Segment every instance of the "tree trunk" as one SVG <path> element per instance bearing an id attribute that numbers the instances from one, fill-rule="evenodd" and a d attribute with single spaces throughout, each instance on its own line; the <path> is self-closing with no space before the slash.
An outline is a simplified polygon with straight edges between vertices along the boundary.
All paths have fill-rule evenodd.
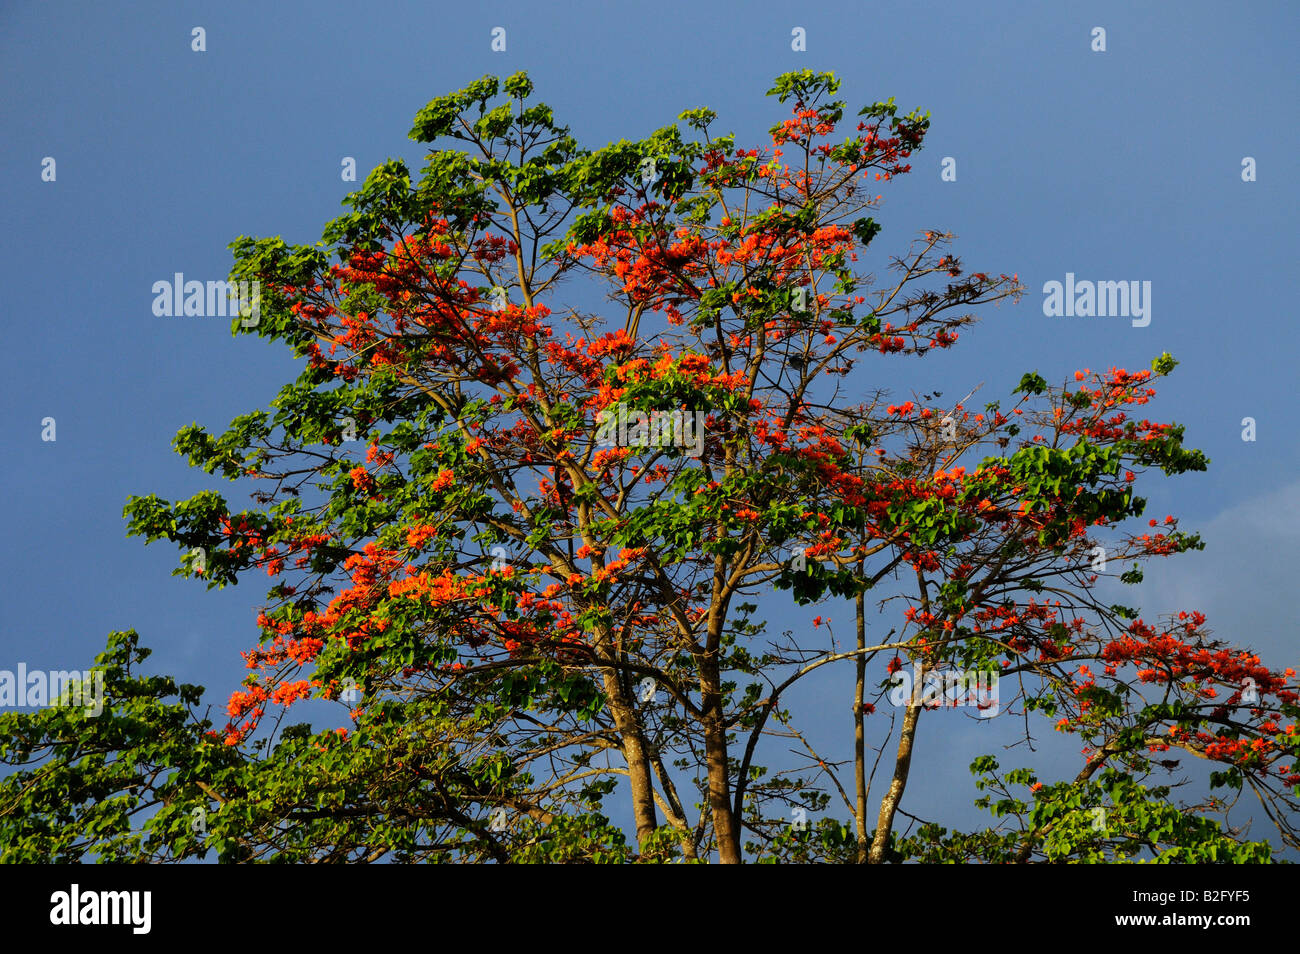
<path id="1" fill-rule="evenodd" d="M 645 840 L 657 828 L 652 772 L 641 726 L 635 711 L 627 699 L 622 681 L 614 670 L 606 669 L 603 674 L 604 686 L 609 702 L 610 710 L 620 737 L 624 757 L 628 767 L 638 846 L 643 845 Z"/>
<path id="2" fill-rule="evenodd" d="M 921 680 L 922 673 L 918 671 L 916 684 L 913 688 L 913 697 L 906 710 L 896 758 L 895 772 L 888 791 L 882 800 L 875 832 L 868 859 L 870 863 L 878 864 L 884 861 L 895 815 L 907 783 L 913 746 L 917 724 L 921 710 L 922 687 Z"/>
<path id="3" fill-rule="evenodd" d="M 709 799 L 720 863 L 737 864 L 741 862 L 739 826 L 732 809 L 728 769 L 726 731 L 723 720 L 719 675 L 715 661 L 706 660 L 702 667 L 701 678 L 703 721 Z"/>
<path id="4" fill-rule="evenodd" d="M 857 863 L 867 863 L 869 847 L 866 828 L 866 800 L 865 731 L 863 706 L 867 660 L 862 651 L 865 647 L 865 595 L 860 592 L 856 598 L 857 647 L 859 654 L 856 658 L 856 685 L 854 705 L 855 741 L 855 822 L 858 844 Z"/>

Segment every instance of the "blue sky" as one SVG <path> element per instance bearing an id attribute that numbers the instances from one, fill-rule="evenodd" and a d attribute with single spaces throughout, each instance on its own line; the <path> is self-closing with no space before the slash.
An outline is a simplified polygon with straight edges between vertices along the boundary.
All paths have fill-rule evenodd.
<path id="1" fill-rule="evenodd" d="M 586 145 L 642 136 L 696 105 L 719 112 L 717 128 L 756 142 L 783 110 L 763 95 L 774 75 L 793 69 L 836 70 L 851 105 L 894 97 L 901 107 L 929 109 L 933 129 L 910 174 L 885 188 L 878 249 L 894 250 L 923 228 L 951 229 L 968 270 L 1018 273 L 1029 289 L 1022 302 L 988 309 L 952 352 L 882 371 L 900 395 L 983 385 L 986 401 L 1005 395 L 1028 369 L 1058 381 L 1077 368 L 1142 367 L 1164 350 L 1182 362 L 1151 410 L 1154 419 L 1179 421 L 1212 461 L 1210 471 L 1145 488 L 1154 514 L 1176 513 L 1206 537 L 1207 549 L 1150 571 L 1140 599 L 1145 610 L 1202 608 L 1218 635 L 1260 650 L 1275 667 L 1298 664 L 1292 569 L 1300 526 L 1294 332 L 1297 8 L 1288 3 L 816 3 L 370 3 L 0 4 L 0 190 L 4 331 L 10 363 L 4 376 L 0 489 L 8 532 L 0 565 L 4 642 L 0 668 L 84 668 L 113 629 L 137 628 L 160 668 L 209 687 L 218 706 L 244 673 L 237 651 L 250 645 L 263 590 L 249 584 L 217 592 L 172 576 L 175 550 L 125 537 L 121 510 L 128 495 L 155 493 L 173 501 L 214 485 L 238 504 L 238 491 L 190 469 L 168 448 L 176 430 L 194 421 L 214 429 L 266 402 L 297 371 L 289 352 L 252 337 L 232 338 L 224 319 L 154 317 L 151 284 L 174 275 L 217 280 L 229 270 L 228 242 L 242 233 L 312 243 L 352 185 L 339 179 L 342 157 L 356 157 L 359 179 L 387 157 L 421 158 L 405 134 L 422 104 L 485 74 L 528 70 L 541 97 Z M 967 821 L 975 727 L 954 725 L 922 738 L 908 810 Z M 1143 329 L 1121 319 L 1045 317 L 1041 287 L 1070 271 L 1081 279 L 1151 281 L 1152 321 Z M 824 717 L 843 740 L 843 706 L 828 703 Z M 813 610 L 843 620 L 845 634 L 852 613 L 843 604 Z M 810 614 L 789 612 L 772 625 L 799 629 Z M 505 53 L 489 48 L 494 26 L 507 28 Z M 941 182 L 940 161 L 953 156 L 958 180 Z M 1242 158 L 1255 158 L 1258 181 L 1242 182 Z M 41 441 L 43 418 L 56 418 L 57 442 Z M 191 51 L 192 28 L 205 28 L 207 52 Z M 791 50 L 793 28 L 806 29 L 807 52 Z M 1245 416 L 1257 420 L 1257 441 L 1240 439 Z M 1096 26 L 1106 29 L 1106 52 L 1089 48 Z M 41 181 L 43 158 L 56 159 L 56 181 Z"/>

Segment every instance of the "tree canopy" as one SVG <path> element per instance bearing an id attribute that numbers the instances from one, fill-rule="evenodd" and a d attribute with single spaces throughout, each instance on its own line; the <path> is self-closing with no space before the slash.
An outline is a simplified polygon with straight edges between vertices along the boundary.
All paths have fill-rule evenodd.
<path id="1" fill-rule="evenodd" d="M 716 114 L 698 107 L 641 140 L 585 149 L 535 96 L 528 76 L 485 77 L 422 108 L 409 135 L 430 150 L 417 178 L 397 159 L 376 167 L 315 245 L 239 237 L 230 280 L 260 283 L 260 320 L 231 326 L 291 347 L 303 369 L 270 403 L 214 433 L 195 423 L 176 435 L 175 450 L 207 473 L 258 488 L 245 508 L 208 489 L 183 502 L 136 496 L 125 507 L 130 533 L 179 547 L 179 573 L 216 587 L 270 577 L 244 685 L 230 695 L 226 721 L 201 713 L 202 689 L 141 672 L 146 653 L 135 632 L 114 633 L 100 658 L 109 706 L 101 717 L 60 707 L 0 716 L 0 757 L 19 768 L 0 781 L 0 849 L 5 860 L 438 861 L 1263 861 L 1296 841 L 1296 677 L 1214 638 L 1193 608 L 1148 617 L 1111 599 L 1150 560 L 1203 546 L 1172 517 L 1146 519 L 1139 479 L 1206 469 L 1179 426 L 1141 417 L 1175 360 L 1162 354 L 1145 369 L 1081 370 L 1059 385 L 1030 370 L 1001 400 L 972 406 L 959 385 L 901 400 L 870 384 L 871 368 L 954 347 L 980 308 L 1020 294 L 1017 276 L 966 269 L 948 232 L 919 230 L 885 256 L 877 188 L 909 170 L 930 118 L 884 100 L 850 111 L 835 75 L 807 70 L 780 75 L 768 93 L 787 112 L 757 148 L 715 132 Z M 899 829 L 916 737 L 946 709 L 1079 739 L 1078 774 L 1057 779 L 971 751 L 988 826 L 965 832 L 931 822 Z M 820 751 L 792 694 L 851 671 L 841 747 Z M 771 606 L 851 605 L 853 639 L 828 646 L 817 615 L 806 632 L 769 632 Z M 1226 824 L 1228 806 L 1248 789 L 1277 830 L 1274 841 Z M 344 727 L 288 724 L 289 710 L 313 698 L 339 702 Z M 1185 757 L 1214 764 L 1207 788 L 1184 800 L 1175 778 Z"/>

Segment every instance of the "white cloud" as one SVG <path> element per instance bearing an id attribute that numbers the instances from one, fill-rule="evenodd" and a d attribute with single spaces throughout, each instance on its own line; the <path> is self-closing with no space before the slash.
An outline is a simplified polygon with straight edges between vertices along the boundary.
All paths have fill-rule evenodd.
<path id="1" fill-rule="evenodd" d="M 1198 529 L 1206 550 L 1153 561 L 1144 566 L 1145 581 L 1131 592 L 1147 619 L 1178 610 L 1200 610 L 1208 616 L 1207 627 L 1228 643 L 1260 651 L 1265 663 L 1279 669 L 1295 665 L 1300 655 L 1300 633 L 1293 605 L 1300 582 L 1296 577 L 1296 553 L 1300 546 L 1300 481 L 1229 507 Z"/>

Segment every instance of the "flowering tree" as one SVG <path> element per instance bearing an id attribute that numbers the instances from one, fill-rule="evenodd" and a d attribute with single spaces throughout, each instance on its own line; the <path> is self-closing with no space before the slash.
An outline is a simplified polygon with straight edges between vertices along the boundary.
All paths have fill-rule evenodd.
<path id="1" fill-rule="evenodd" d="M 533 96 L 527 76 L 487 77 L 422 109 L 410 136 L 433 147 L 418 181 L 399 160 L 377 167 L 317 245 L 239 238 L 231 278 L 261 283 L 261 321 L 234 329 L 285 342 L 306 364 L 267 409 L 237 418 L 222 435 L 185 427 L 174 446 L 206 472 L 260 483 L 253 508 L 238 510 L 212 490 L 175 504 L 148 495 L 127 504 L 131 533 L 180 545 L 183 572 L 220 587 L 261 571 L 272 579 L 245 685 L 231 696 L 224 727 L 192 714 L 201 690 L 137 673 L 144 651 L 133 633 L 114 634 L 103 657 L 112 709 L 98 721 L 71 709 L 3 717 L 5 758 L 40 765 L 5 778 L 0 824 L 7 856 L 364 860 L 990 860 L 1267 860 L 1273 847 L 1226 824 L 1224 792 L 1252 789 L 1286 845 L 1295 845 L 1295 677 L 1212 640 L 1198 612 L 1149 621 L 1103 595 L 1140 579 L 1142 561 L 1202 546 L 1171 517 L 1128 531 L 1145 509 L 1133 486 L 1143 472 L 1205 470 L 1203 454 L 1182 447 L 1182 428 L 1136 417 L 1175 362 L 1164 354 L 1147 370 L 1080 371 L 1062 387 L 1028 372 L 1006 401 L 972 407 L 927 393 L 896 404 L 861 381 L 874 361 L 913 360 L 954 345 L 975 308 L 1020 293 L 1015 276 L 966 271 L 945 232 L 921 231 L 871 277 L 880 184 L 908 171 L 929 119 L 880 101 L 848 118 L 832 73 L 783 74 L 769 93 L 793 109 L 761 149 L 713 133 L 714 113 L 696 108 L 644 140 L 585 151 Z M 976 832 L 899 825 L 915 741 L 933 710 L 952 705 L 1029 730 L 1038 716 L 1084 745 L 1078 775 L 1052 782 L 971 753 L 993 824 Z M 855 676 L 843 751 L 818 752 L 790 695 L 846 666 Z M 768 635 L 766 610 L 834 600 L 855 606 L 855 642 L 827 648 L 818 631 Z M 1200 802 L 1177 801 L 1166 776 L 1186 754 L 1216 765 Z M 342 702 L 349 726 L 283 725 L 285 711 L 312 698 Z M 807 759 L 771 771 L 777 740 L 794 741 Z M 78 798 L 58 800 L 51 786 L 71 781 Z M 879 761 L 893 772 L 873 793 Z"/>

